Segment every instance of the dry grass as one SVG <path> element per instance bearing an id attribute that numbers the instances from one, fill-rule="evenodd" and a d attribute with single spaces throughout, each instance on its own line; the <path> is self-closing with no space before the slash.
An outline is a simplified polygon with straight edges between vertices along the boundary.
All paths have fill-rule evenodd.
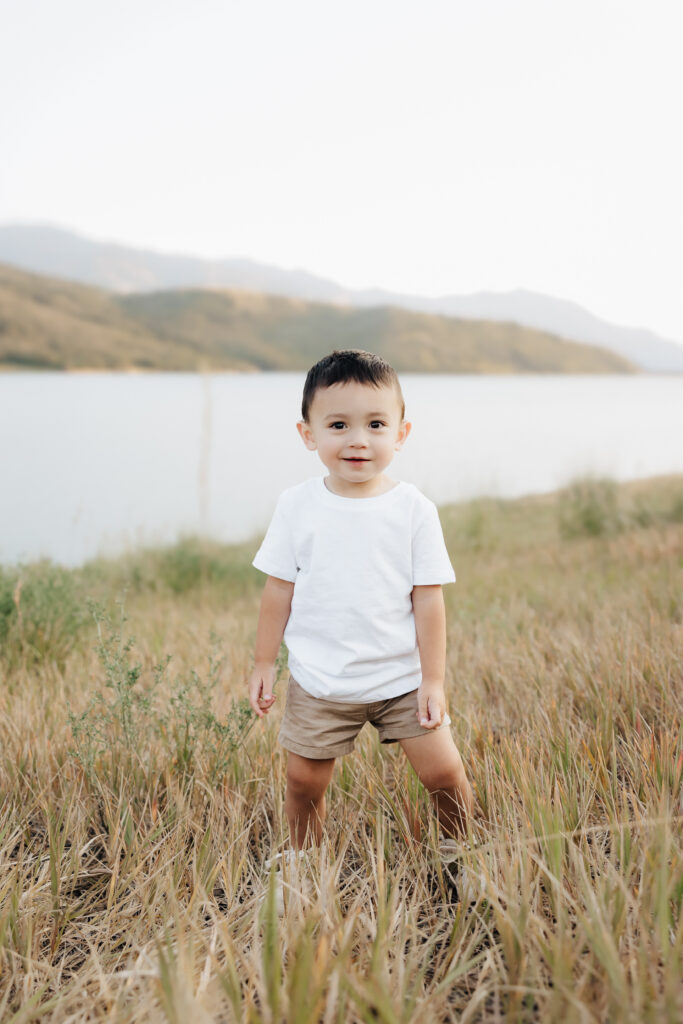
<path id="1" fill-rule="evenodd" d="M 619 490 L 622 510 L 646 504 L 652 515 L 624 516 L 598 536 L 561 536 L 556 498 L 507 503 L 486 502 L 444 510 L 443 520 L 459 583 L 446 591 L 449 616 L 448 690 L 453 727 L 478 799 L 477 848 L 466 856 L 485 873 L 484 897 L 474 906 L 451 905 L 439 881 L 433 823 L 426 798 L 396 747 L 380 748 L 371 732 L 362 733 L 355 753 L 338 762 L 330 792 L 328 828 L 308 896 L 293 899 L 283 920 L 276 918 L 264 860 L 284 843 L 284 755 L 276 744 L 277 716 L 250 730 L 217 779 L 214 752 L 197 741 L 186 764 L 152 712 L 131 746 L 112 728 L 110 749 L 88 774 L 73 756 L 67 706 L 81 712 L 106 678 L 89 626 L 62 658 L 27 658 L 16 629 L 7 632 L 0 691 L 0 1018 L 4 1021 L 385 1021 L 679 1021 L 683 1015 L 681 736 L 683 529 L 672 513 L 683 482 L 670 479 Z M 101 597 L 129 571 L 128 628 L 138 639 L 129 657 L 142 663 L 139 687 L 152 694 L 152 667 L 167 651 L 173 659 L 158 693 L 173 694 L 174 678 L 194 670 L 207 679 L 210 629 L 219 634 L 225 659 L 217 708 L 223 715 L 245 686 L 259 598 L 254 584 L 226 591 L 213 584 L 150 590 L 138 563 L 86 575 Z"/>

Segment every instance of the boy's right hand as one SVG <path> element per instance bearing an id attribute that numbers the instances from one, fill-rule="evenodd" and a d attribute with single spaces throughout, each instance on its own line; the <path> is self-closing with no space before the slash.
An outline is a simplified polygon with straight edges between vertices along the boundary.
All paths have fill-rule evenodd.
<path id="1" fill-rule="evenodd" d="M 256 665 L 250 678 L 249 687 L 249 698 L 250 706 L 259 718 L 267 714 L 276 699 L 272 692 L 275 679 L 275 665 Z"/>

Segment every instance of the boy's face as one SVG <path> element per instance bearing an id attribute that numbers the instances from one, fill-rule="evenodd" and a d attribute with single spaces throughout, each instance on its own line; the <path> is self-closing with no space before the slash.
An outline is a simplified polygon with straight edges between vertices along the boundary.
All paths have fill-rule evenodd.
<path id="1" fill-rule="evenodd" d="M 354 380 L 315 391 L 310 408 L 308 422 L 301 421 L 296 425 L 308 450 L 316 450 L 330 474 L 331 489 L 345 496 L 369 496 L 382 490 L 382 475 L 409 434 L 412 425 L 401 420 L 401 410 L 398 397 L 393 387 L 375 387 Z"/>

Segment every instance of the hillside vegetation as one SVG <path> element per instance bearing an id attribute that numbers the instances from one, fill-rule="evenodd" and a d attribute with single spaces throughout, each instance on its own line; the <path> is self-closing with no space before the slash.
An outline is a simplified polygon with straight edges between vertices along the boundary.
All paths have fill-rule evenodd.
<path id="1" fill-rule="evenodd" d="M 453 731 L 477 799 L 466 864 L 483 877 L 473 903 L 458 902 L 442 876 L 430 803 L 396 744 L 383 747 L 367 725 L 351 755 L 338 759 L 329 792 L 329 816 L 322 850 L 311 858 L 310 889 L 290 892 L 284 917 L 276 918 L 266 861 L 286 842 L 285 754 L 276 739 L 288 680 L 281 660 L 274 712 L 258 723 L 244 707 L 263 576 L 249 565 L 258 541 L 233 548 L 193 541 L 67 572 L 45 562 L 0 572 L 0 1019 L 9 1021 L 210 1022 L 477 1022 L 660 1024 L 683 1019 L 683 832 L 681 818 L 683 763 L 683 476 L 631 484 L 582 483 L 560 494 L 515 501 L 478 501 L 440 509 L 445 537 L 459 580 L 445 591 L 449 633 L 446 686 Z"/>
<path id="2" fill-rule="evenodd" d="M 548 333 L 509 323 L 463 319 L 412 312 L 391 307 L 351 308 L 247 292 L 180 290 L 121 296 L 96 288 L 32 274 L 0 264 L 0 368 L 147 370 L 302 370 L 334 348 L 361 348 L 380 353 L 402 372 L 499 373 L 532 372 L 616 373 L 634 371 L 633 365 L 602 349 L 563 340 Z"/>

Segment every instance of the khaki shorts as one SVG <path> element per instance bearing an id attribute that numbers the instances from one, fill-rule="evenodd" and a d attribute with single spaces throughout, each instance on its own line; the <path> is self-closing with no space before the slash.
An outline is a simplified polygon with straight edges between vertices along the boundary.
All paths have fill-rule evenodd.
<path id="1" fill-rule="evenodd" d="M 369 703 L 344 703 L 311 696 L 290 676 L 285 709 L 278 738 L 281 745 L 289 751 L 311 759 L 327 759 L 350 753 L 354 747 L 354 740 L 367 720 L 378 730 L 381 743 L 386 744 L 436 731 L 422 727 L 417 720 L 417 689 L 393 698 Z M 451 721 L 447 713 L 439 729 L 449 726 Z"/>

